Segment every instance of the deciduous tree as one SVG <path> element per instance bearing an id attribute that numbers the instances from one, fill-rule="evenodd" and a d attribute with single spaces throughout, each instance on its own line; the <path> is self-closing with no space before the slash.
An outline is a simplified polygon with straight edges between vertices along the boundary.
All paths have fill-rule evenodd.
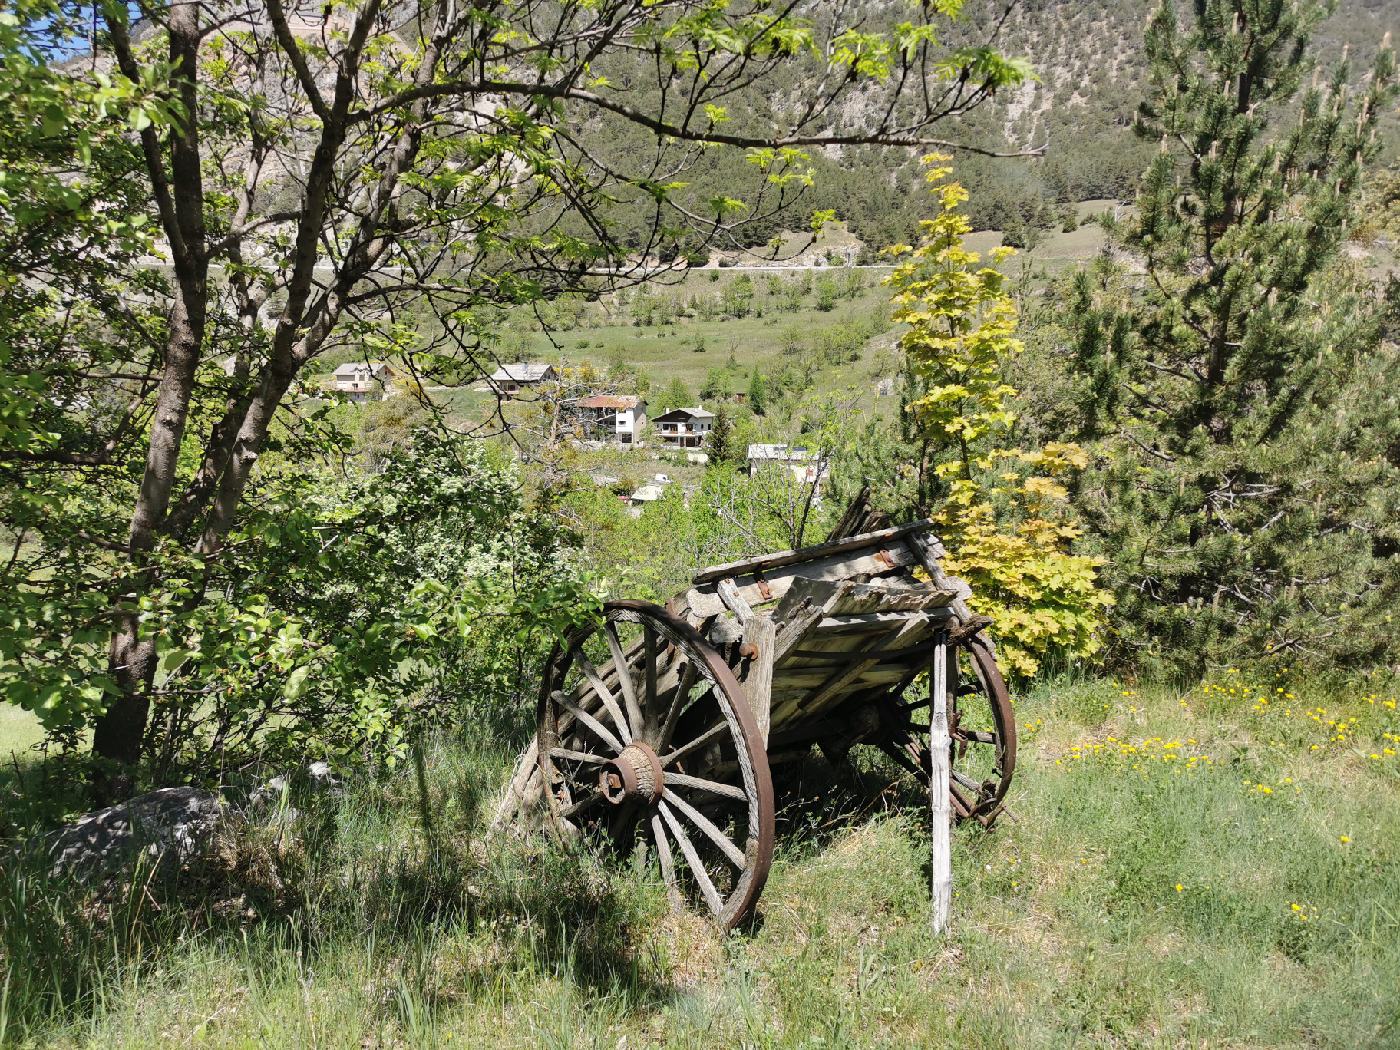
<path id="1" fill-rule="evenodd" d="M 24 374 L 55 376 L 39 412 L 67 420 L 3 457 L 10 474 L 38 462 L 53 486 L 64 468 L 104 473 L 110 503 L 64 530 L 28 522 L 15 548 L 25 565 L 9 577 L 18 604 L 55 561 L 77 567 L 96 604 L 78 616 L 62 605 L 49 623 L 29 619 L 26 662 L 8 665 L 7 690 L 28 707 L 50 702 L 25 685 L 36 666 L 49 667 L 57 703 L 94 728 L 94 751 L 122 772 L 109 786 L 115 792 L 141 757 L 161 651 L 184 648 L 180 616 L 199 607 L 211 574 L 198 568 L 237 558 L 239 514 L 259 484 L 259 462 L 305 435 L 297 385 L 329 349 L 374 347 L 419 379 L 463 355 L 488 370 L 493 332 L 485 309 L 645 278 L 683 243 L 692 254 L 783 211 L 810 180 L 804 150 L 828 145 L 933 143 L 936 125 L 964 113 L 1027 72 L 987 47 L 943 50 L 938 25 L 960 4 L 921 5 L 922 17 L 880 27 L 852 8 L 768 0 L 411 1 L 352 0 L 292 11 L 279 0 L 136 1 L 68 10 L 97 24 L 96 49 L 62 69 L 47 65 L 34 83 L 53 95 L 35 106 L 65 152 L 39 175 L 61 186 L 92 173 L 66 94 L 87 81 L 112 88 L 82 101 L 100 122 L 125 121 L 135 139 L 91 185 L 90 216 L 127 191 L 149 218 L 151 256 L 140 294 L 94 302 L 86 333 L 108 337 L 120 351 L 73 367 L 75 331 L 57 325 L 44 362 Z M 752 185 L 704 201 L 686 193 L 684 173 L 711 149 L 747 149 Z M 808 73 L 808 91 L 775 106 L 761 87 L 769 75 L 796 65 Z M 70 21 L 33 17 L 5 30 L 20 39 Z M 18 213 L 23 237 L 50 219 Z M 7 149 L 31 127 L 6 122 Z M 744 97 L 761 99 L 764 114 L 742 113 Z M 93 666 L 100 637 L 107 637 L 105 667 Z M 9 268 L 11 287 L 32 277 Z"/>

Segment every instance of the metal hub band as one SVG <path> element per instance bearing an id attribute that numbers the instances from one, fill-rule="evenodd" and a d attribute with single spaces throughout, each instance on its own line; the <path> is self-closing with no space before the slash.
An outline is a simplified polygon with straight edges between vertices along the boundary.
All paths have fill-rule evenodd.
<path id="1" fill-rule="evenodd" d="M 599 789 L 606 800 L 613 805 L 620 805 L 632 799 L 639 799 L 653 805 L 660 800 L 664 789 L 663 771 L 658 756 L 648 745 L 635 741 L 626 747 L 618 756 L 603 766 L 599 776 Z"/>

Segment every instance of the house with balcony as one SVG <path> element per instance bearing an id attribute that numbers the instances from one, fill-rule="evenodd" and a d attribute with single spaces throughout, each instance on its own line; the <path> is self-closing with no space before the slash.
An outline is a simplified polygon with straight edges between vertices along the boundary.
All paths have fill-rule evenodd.
<path id="1" fill-rule="evenodd" d="M 362 362 L 351 362 L 338 366 L 332 375 L 332 388 L 349 400 L 357 402 L 385 399 L 394 395 L 393 382 L 397 375 L 396 370 L 384 361 L 366 361 Z"/>
<path id="2" fill-rule="evenodd" d="M 702 447 L 706 442 L 714 426 L 715 414 L 697 406 L 677 408 L 656 417 L 652 420 L 654 434 L 660 443 L 672 448 L 693 449 Z"/>
<path id="3" fill-rule="evenodd" d="M 584 436 L 591 439 L 615 442 L 626 445 L 639 443 L 642 429 L 646 422 L 646 403 L 636 396 L 598 393 L 580 399 L 574 403 L 573 410 Z"/>

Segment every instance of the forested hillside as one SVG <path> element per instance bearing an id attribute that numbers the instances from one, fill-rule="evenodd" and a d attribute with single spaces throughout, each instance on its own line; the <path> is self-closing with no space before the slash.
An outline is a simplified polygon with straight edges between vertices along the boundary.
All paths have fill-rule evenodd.
<path id="1" fill-rule="evenodd" d="M 1006 7 L 967 5 L 962 21 L 949 26 L 945 35 L 950 44 L 983 40 L 994 34 L 997 48 L 1028 60 L 1036 76 L 961 117 L 952 141 L 994 152 L 1037 154 L 1010 162 L 967 152 L 958 156 L 959 174 L 971 192 L 968 210 L 975 228 L 1007 231 L 1011 243 L 1023 246 L 1073 221 L 1073 203 L 1097 199 L 1130 199 L 1138 177 L 1156 147 L 1133 136 L 1132 126 L 1144 83 L 1143 29 L 1155 5 L 1149 0 L 1061 2 L 1035 0 Z M 804 209 L 833 209 L 868 247 L 862 261 L 873 261 L 879 247 L 911 238 L 923 204 L 918 152 L 853 146 L 814 151 L 815 184 L 803 200 Z M 1317 54 L 1329 61 L 1348 55 L 1353 79 L 1365 75 L 1386 33 L 1395 29 L 1395 8 L 1383 0 L 1356 0 L 1340 4 L 1316 36 Z M 774 83 L 777 89 L 765 99 L 736 98 L 731 105 L 736 126 L 770 119 L 775 109 L 800 105 L 808 72 L 796 67 Z M 734 184 L 743 171 L 743 158 L 719 155 L 693 173 L 694 198 L 704 200 Z M 845 17 L 861 16 L 874 26 L 887 26 L 905 15 L 905 5 L 895 0 L 869 0 L 838 6 Z M 737 244 L 757 247 L 784 228 L 802 229 L 802 214 L 742 226 L 735 234 Z M 1384 161 L 1394 160 L 1400 121 L 1391 113 L 1381 124 Z M 635 149 L 644 145 L 635 130 L 630 133 Z"/>

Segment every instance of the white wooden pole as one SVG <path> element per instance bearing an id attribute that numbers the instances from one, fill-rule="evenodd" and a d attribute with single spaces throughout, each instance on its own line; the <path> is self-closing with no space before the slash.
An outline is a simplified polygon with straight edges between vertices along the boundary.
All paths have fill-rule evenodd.
<path id="1" fill-rule="evenodd" d="M 948 712 L 947 708 L 948 648 L 946 631 L 936 635 L 931 684 L 930 766 L 931 864 L 932 929 L 936 936 L 944 933 L 948 925 L 952 886 L 951 857 L 951 821 Z"/>

